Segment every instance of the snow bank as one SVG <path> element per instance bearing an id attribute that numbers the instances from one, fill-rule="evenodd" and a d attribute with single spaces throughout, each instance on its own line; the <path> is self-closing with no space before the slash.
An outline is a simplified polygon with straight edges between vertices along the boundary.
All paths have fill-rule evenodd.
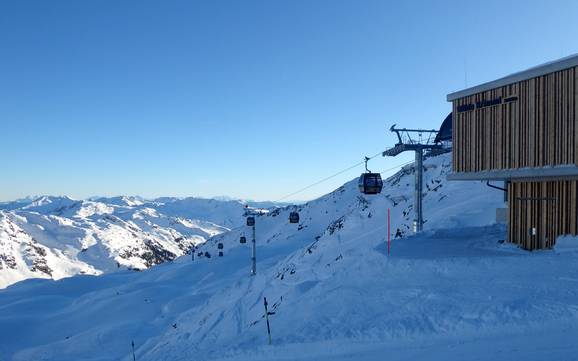
<path id="1" fill-rule="evenodd" d="M 555 251 L 559 253 L 564 252 L 578 252 L 578 238 L 577 236 L 573 236 L 565 235 L 567 236 L 562 236 L 556 239 L 555 250 Z"/>

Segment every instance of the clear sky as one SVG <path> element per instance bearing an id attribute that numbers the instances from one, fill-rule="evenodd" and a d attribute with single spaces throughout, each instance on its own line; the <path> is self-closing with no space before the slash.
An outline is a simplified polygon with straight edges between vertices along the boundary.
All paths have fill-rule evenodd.
<path id="1" fill-rule="evenodd" d="M 445 94 L 578 52 L 578 1 L 373 1 L 303 0 L 225 1 L 9 0 L 0 2 L 0 201 L 41 194 L 65 195 L 80 198 L 96 195 L 138 194 L 144 196 L 227 196 L 273 201 L 391 146 L 395 139 L 388 129 L 393 123 L 403 126 L 437 128 L 451 109 Z M 361 166 L 291 198 L 305 200 L 326 193 L 361 173 Z M 397 158 L 378 158 L 370 163 L 371 170 L 382 171 L 411 159 L 411 153 Z"/>

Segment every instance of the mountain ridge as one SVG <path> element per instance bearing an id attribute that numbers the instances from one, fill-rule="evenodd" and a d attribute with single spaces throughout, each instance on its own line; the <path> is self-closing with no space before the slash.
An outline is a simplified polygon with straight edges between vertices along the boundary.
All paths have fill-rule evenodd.
<path id="1" fill-rule="evenodd" d="M 190 252 L 191 248 L 204 242 L 209 238 L 239 225 L 243 222 L 245 204 L 240 201 L 223 201 L 190 197 L 184 198 L 167 197 L 148 200 L 135 196 L 102 197 L 80 200 L 65 196 L 40 196 L 0 204 L 0 288 L 21 280 L 34 277 L 59 279 L 77 274 L 88 274 L 97 275 L 126 268 L 140 270 L 171 260 Z"/>

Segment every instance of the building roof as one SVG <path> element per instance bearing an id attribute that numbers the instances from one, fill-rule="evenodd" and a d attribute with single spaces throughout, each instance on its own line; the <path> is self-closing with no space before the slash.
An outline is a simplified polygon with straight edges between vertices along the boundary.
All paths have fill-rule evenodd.
<path id="1" fill-rule="evenodd" d="M 452 172 L 447 177 L 448 180 L 489 180 L 534 181 L 542 181 L 566 179 L 578 179 L 578 167 L 573 164 L 566 164 L 562 165 L 540 167 L 528 168 L 498 169 L 487 170 L 472 172 Z"/>
<path id="2" fill-rule="evenodd" d="M 540 76 L 559 71 L 573 67 L 578 66 L 578 54 L 574 54 L 560 59 L 539 65 L 520 72 L 514 73 L 505 77 L 452 93 L 447 95 L 447 101 L 450 101 L 500 87 L 525 80 Z"/>
<path id="3" fill-rule="evenodd" d="M 452 139 L 452 112 L 450 112 L 443 122 L 438 132 L 434 141 L 434 143 L 438 143 L 444 141 L 451 141 Z"/>

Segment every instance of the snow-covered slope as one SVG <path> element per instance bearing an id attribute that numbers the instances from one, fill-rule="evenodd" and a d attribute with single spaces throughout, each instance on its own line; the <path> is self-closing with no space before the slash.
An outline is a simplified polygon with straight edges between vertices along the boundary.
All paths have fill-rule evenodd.
<path id="1" fill-rule="evenodd" d="M 319 199 L 300 206 L 276 210 L 257 218 L 257 276 L 250 276 L 250 243 L 239 245 L 240 235 L 251 236 L 245 226 L 213 237 L 197 250 L 195 260 L 185 256 L 142 272 L 121 271 L 100 276 L 79 276 L 52 282 L 37 279 L 18 283 L 0 292 L 0 356 L 10 360 L 133 360 L 131 345 L 134 341 L 136 360 L 471 360 L 572 360 L 578 352 L 578 283 L 574 275 L 578 271 L 576 239 L 566 239 L 564 251 L 525 252 L 500 242 L 506 232 L 504 226 L 492 224 L 496 207 L 502 206 L 503 193 L 476 182 L 445 182 L 450 159 L 447 155 L 426 160 L 425 232 L 415 237 L 407 232 L 412 218 L 413 173 L 409 166 L 387 181 L 381 196 L 360 196 L 353 181 Z M 390 207 L 394 238 L 389 257 L 386 245 L 386 210 Z M 262 297 L 269 300 L 272 345 L 268 345 Z M 289 224 L 286 219 L 293 208 L 301 212 L 300 224 Z M 219 242 L 223 244 L 224 257 L 217 256 Z"/>
<path id="2" fill-rule="evenodd" d="M 34 277 L 58 279 L 78 274 L 89 274 L 96 275 L 125 268 L 141 270 L 188 253 L 192 246 L 243 223 L 244 205 L 238 201 L 220 201 L 205 199 L 187 198 L 183 199 L 167 198 L 148 201 L 135 197 L 100 198 L 92 200 L 76 200 L 66 197 L 44 197 L 0 204 L 0 288 L 27 278 Z"/>

